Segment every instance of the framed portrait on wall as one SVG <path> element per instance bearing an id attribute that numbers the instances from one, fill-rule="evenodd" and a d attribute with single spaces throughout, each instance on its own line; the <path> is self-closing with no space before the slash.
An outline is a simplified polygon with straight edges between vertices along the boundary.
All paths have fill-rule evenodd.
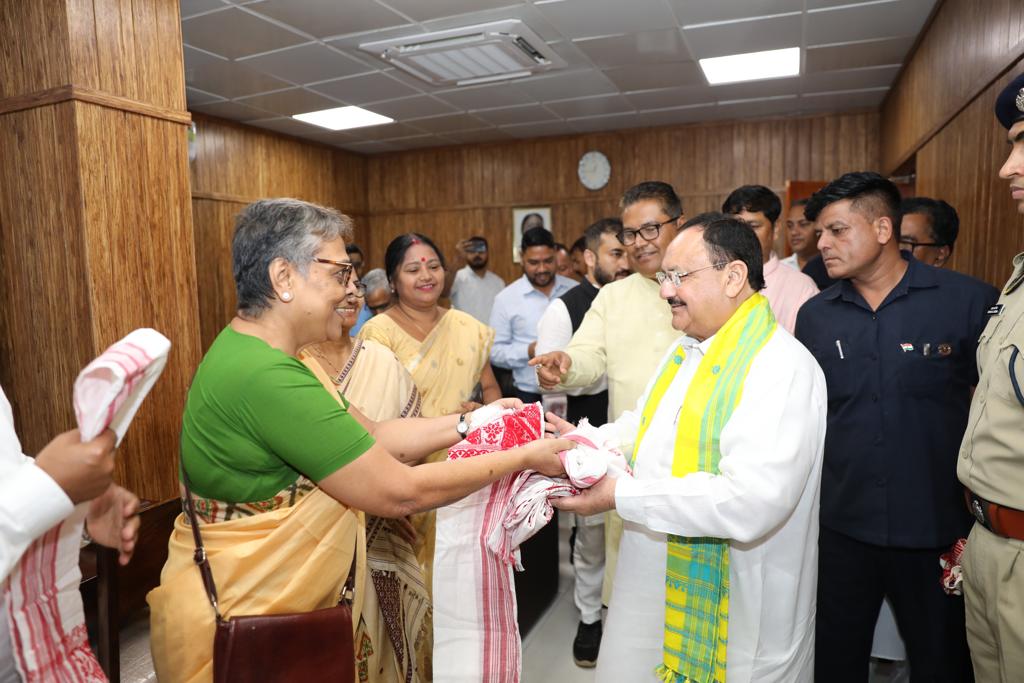
<path id="1" fill-rule="evenodd" d="M 514 263 L 520 263 L 520 252 L 519 247 L 523 232 L 534 227 L 543 227 L 552 233 L 551 216 L 551 211 L 550 207 L 513 208 L 513 229 L 512 250 Z"/>

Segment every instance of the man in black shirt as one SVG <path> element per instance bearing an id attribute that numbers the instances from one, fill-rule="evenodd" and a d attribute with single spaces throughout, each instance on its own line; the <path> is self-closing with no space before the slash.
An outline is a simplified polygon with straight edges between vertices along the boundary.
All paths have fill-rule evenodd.
<path id="1" fill-rule="evenodd" d="M 816 681 L 866 681 L 873 632 L 883 597 L 890 598 L 915 680 L 962 682 L 973 680 L 966 642 L 963 599 L 946 595 L 940 587 L 938 557 L 968 531 L 971 522 L 956 475 L 957 454 L 967 421 L 971 390 L 978 380 L 975 356 L 977 341 L 997 293 L 991 286 L 961 274 L 925 265 L 899 250 L 900 196 L 894 184 L 874 173 L 847 173 L 812 196 L 805 213 L 821 232 L 819 246 L 829 277 L 841 281 L 806 303 L 798 314 L 795 336 L 814 354 L 826 376 L 829 405 L 822 484 L 816 636 Z"/>

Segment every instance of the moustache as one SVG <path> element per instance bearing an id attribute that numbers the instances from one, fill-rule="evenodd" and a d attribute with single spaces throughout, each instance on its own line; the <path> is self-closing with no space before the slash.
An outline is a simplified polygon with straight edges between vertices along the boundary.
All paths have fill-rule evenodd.
<path id="1" fill-rule="evenodd" d="M 671 306 L 678 306 L 685 305 L 682 300 L 676 297 L 670 297 L 666 302 Z"/>

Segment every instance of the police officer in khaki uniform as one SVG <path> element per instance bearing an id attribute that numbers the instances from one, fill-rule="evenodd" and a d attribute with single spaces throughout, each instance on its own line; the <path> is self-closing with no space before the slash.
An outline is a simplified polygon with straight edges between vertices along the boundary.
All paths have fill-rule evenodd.
<path id="1" fill-rule="evenodd" d="M 996 304 L 989 311 L 989 321 L 979 341 L 977 357 L 980 376 L 958 462 L 958 477 L 967 489 L 967 503 L 977 522 L 971 531 L 962 564 L 968 638 L 976 679 L 980 682 L 1024 681 L 1024 252 L 1013 258 L 1014 271 Z M 996 117 L 1007 130 L 1012 149 L 998 175 L 1008 181 L 1019 211 L 1024 214 L 1024 77 L 1022 73 L 999 95 L 995 108 Z"/>

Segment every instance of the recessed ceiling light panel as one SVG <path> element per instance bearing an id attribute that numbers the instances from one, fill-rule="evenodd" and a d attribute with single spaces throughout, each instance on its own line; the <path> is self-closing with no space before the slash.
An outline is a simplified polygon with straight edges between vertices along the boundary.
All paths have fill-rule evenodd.
<path id="1" fill-rule="evenodd" d="M 699 63 L 710 85 L 779 78 L 798 75 L 800 71 L 800 47 L 788 48 L 710 58 L 700 59 Z"/>
<path id="2" fill-rule="evenodd" d="M 293 115 L 294 119 L 331 130 L 341 130 L 391 123 L 395 120 L 356 106 L 346 106 Z"/>

